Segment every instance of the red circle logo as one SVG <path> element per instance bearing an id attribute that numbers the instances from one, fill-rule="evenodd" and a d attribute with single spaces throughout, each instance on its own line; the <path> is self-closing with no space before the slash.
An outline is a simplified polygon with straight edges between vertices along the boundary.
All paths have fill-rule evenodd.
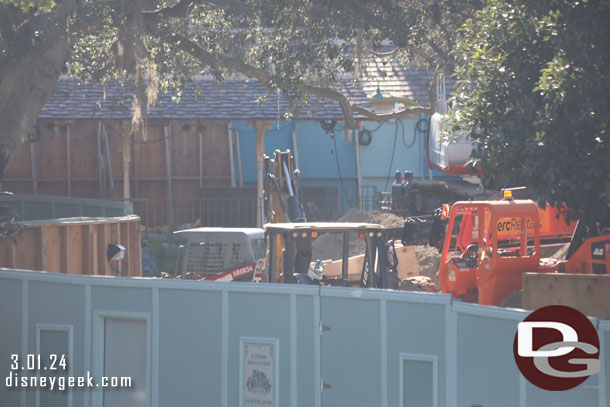
<path id="1" fill-rule="evenodd" d="M 562 391 L 571 389 L 581 384 L 591 375 L 600 372 L 599 352 L 600 344 L 595 327 L 584 314 L 570 307 L 554 305 L 541 308 L 531 313 L 523 322 L 519 323 L 517 332 L 514 339 L 513 350 L 516 363 L 523 376 L 531 383 L 540 388 L 552 391 Z"/>

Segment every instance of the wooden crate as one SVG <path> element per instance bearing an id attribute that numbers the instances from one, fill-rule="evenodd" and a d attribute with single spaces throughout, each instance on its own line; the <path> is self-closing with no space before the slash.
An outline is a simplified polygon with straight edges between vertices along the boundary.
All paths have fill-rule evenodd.
<path id="1" fill-rule="evenodd" d="M 570 274 L 525 273 L 523 279 L 523 308 L 534 310 L 547 305 L 565 305 L 576 309 L 588 316 L 606 319 L 610 319 L 610 275 Z"/>
<path id="2" fill-rule="evenodd" d="M 9 240 L 0 244 L 0 267 L 53 272 L 82 275 L 110 275 L 129 277 L 138 277 L 142 275 L 141 256 L 140 217 L 131 215 L 123 217 L 107 218 L 70 218 L 54 220 L 27 222 L 25 230 L 16 238 L 16 244 Z M 126 248 L 124 260 L 113 262 L 113 270 L 106 259 L 106 249 L 109 243 L 120 244 Z"/>

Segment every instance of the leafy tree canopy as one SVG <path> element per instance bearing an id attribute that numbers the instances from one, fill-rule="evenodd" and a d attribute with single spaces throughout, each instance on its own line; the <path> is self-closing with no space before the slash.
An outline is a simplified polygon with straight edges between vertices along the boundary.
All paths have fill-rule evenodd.
<path id="1" fill-rule="evenodd" d="M 479 143 L 475 158 L 484 170 L 486 183 L 493 187 L 528 185 L 540 202 L 554 204 L 565 203 L 575 211 L 571 215 L 591 221 L 607 214 L 609 177 L 610 172 L 610 49 L 607 42 L 610 37 L 610 2 L 602 0 L 554 0 L 541 2 L 534 0 L 491 0 L 461 30 L 463 37 L 456 47 L 455 57 L 459 59 L 457 75 L 460 80 L 455 100 L 459 117 L 456 121 L 461 128 L 473 129 L 473 139 Z"/>
<path id="2" fill-rule="evenodd" d="M 355 73 L 363 55 L 378 48 L 383 41 L 389 41 L 404 60 L 434 68 L 452 65 L 451 51 L 456 40 L 457 29 L 480 5 L 480 0 L 413 0 L 405 1 L 381 0 L 374 2 L 362 0 L 329 1 L 325 0 L 99 0 L 20 0 L 0 0 L 0 124 L 5 131 L 0 138 L 0 174 L 11 159 L 23 136 L 27 133 L 50 94 L 59 75 L 67 69 L 87 81 L 130 80 L 137 82 L 136 117 L 153 102 L 158 89 L 174 87 L 198 74 L 207 73 L 221 80 L 236 72 L 263 82 L 271 89 L 280 88 L 294 100 L 310 94 L 335 100 L 341 104 L 348 127 L 354 127 L 352 113 L 356 111 L 374 120 L 432 112 L 431 108 L 411 107 L 401 113 L 382 117 L 359 106 L 353 106 L 335 87 L 336 80 L 344 73 Z"/>
<path id="3" fill-rule="evenodd" d="M 597 216 L 609 196 L 604 189 L 610 169 L 608 125 L 609 115 L 610 53 L 608 48 L 610 3 L 603 0 L 402 0 L 342 0 L 0 0 L 0 145 L 0 174 L 6 167 L 52 91 L 60 74 L 69 70 L 86 81 L 131 80 L 138 86 L 136 112 L 143 113 L 161 89 L 175 87 L 197 74 L 208 73 L 223 81 L 233 72 L 260 80 L 271 89 L 279 88 L 295 101 L 307 94 L 334 99 L 342 105 L 347 127 L 353 127 L 352 112 L 358 112 L 375 121 L 431 112 L 435 108 L 411 107 L 400 113 L 381 116 L 351 103 L 334 85 L 343 73 L 357 72 L 363 56 L 377 51 L 385 40 L 395 47 L 393 54 L 404 61 L 435 69 L 454 69 L 460 82 L 455 99 L 459 126 L 472 130 L 479 147 L 475 157 L 485 169 L 485 183 L 495 187 L 526 184 L 541 202 L 566 203 L 580 216 Z"/>

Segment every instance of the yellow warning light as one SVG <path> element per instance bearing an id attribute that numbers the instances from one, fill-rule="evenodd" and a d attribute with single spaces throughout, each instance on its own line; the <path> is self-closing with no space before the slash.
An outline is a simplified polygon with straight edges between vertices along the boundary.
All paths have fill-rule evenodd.
<path id="1" fill-rule="evenodd" d="M 503 193 L 503 198 L 508 199 L 512 199 L 513 197 L 512 190 L 504 190 Z"/>

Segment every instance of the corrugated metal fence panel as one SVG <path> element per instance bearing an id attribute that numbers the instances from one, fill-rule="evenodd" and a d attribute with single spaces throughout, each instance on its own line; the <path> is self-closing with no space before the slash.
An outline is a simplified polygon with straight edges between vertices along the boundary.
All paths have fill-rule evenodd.
<path id="1" fill-rule="evenodd" d="M 59 274 L 2 270 L 0 276 L 0 367 L 8 373 L 11 354 L 37 353 L 41 329 L 53 329 L 69 333 L 71 375 L 101 374 L 104 351 L 104 324 L 107 319 L 134 320 L 146 324 L 146 340 L 142 340 L 147 357 L 145 386 L 147 407 L 206 405 L 226 407 L 239 405 L 245 382 L 243 348 L 245 342 L 269 344 L 276 369 L 271 384 L 276 387 L 275 406 L 305 407 L 366 406 L 410 406 L 415 402 L 429 407 L 486 406 L 581 406 L 604 407 L 608 396 L 610 321 L 600 321 L 599 327 L 602 344 L 602 371 L 577 389 L 567 392 L 544 392 L 531 387 L 518 373 L 511 350 L 517 323 L 528 313 L 451 302 L 449 296 L 376 290 L 265 284 L 226 283 L 72 276 Z M 5 389 L 0 387 L 0 405 L 36 406 L 36 390 Z M 101 390 L 74 390 L 70 394 L 73 407 L 100 405 Z M 418 377 L 418 385 L 413 384 L 414 375 Z"/>

